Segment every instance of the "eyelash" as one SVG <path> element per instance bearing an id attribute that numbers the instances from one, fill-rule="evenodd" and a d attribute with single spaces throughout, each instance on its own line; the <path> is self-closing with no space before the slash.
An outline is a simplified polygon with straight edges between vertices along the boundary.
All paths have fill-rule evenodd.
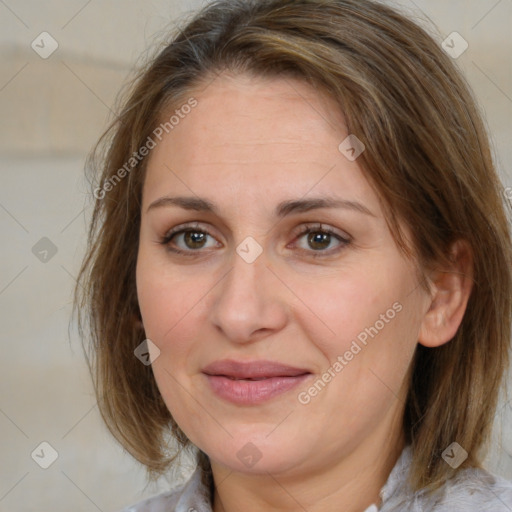
<path id="1" fill-rule="evenodd" d="M 341 243 L 338 247 L 334 249 L 324 251 L 320 250 L 316 251 L 312 250 L 301 249 L 301 251 L 310 253 L 310 256 L 314 258 L 331 256 L 339 251 L 351 243 L 351 239 L 348 237 L 346 238 L 338 234 L 332 229 L 328 227 L 323 228 L 321 224 L 317 224 L 313 225 L 307 224 L 305 228 L 300 231 L 294 236 L 298 239 L 310 233 L 318 233 L 327 234 L 337 239 Z M 189 232 L 201 233 L 209 236 L 213 236 L 198 225 L 186 225 L 167 233 L 160 241 L 162 245 L 167 246 L 168 250 L 176 254 L 192 257 L 199 253 L 200 249 L 187 251 L 170 246 L 170 242 L 175 236 Z"/>

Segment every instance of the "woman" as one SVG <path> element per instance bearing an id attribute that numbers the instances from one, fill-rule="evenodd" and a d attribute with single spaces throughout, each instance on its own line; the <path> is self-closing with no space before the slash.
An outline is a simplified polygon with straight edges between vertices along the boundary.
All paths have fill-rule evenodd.
<path id="1" fill-rule="evenodd" d="M 480 468 L 508 358 L 511 318 L 511 245 L 501 191 L 483 124 L 471 95 L 448 55 L 418 26 L 384 5 L 368 0 L 224 1 L 206 6 L 139 74 L 118 118 L 105 138 L 107 150 L 98 187 L 88 251 L 81 274 L 76 305 L 87 308 L 93 342 L 90 362 L 102 415 L 115 438 L 155 476 L 169 468 L 177 454 L 169 445 L 197 446 L 198 467 L 187 484 L 125 510 L 221 512 L 268 510 L 348 511 L 504 511 L 512 509 L 512 485 Z"/>

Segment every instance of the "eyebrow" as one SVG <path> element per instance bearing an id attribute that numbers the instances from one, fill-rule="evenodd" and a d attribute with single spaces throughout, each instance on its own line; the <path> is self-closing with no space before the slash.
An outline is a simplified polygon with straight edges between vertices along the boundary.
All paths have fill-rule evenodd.
<path id="1" fill-rule="evenodd" d="M 361 203 L 354 201 L 332 198 L 308 198 L 310 199 L 287 200 L 278 204 L 275 210 L 275 216 L 282 218 L 293 213 L 301 213 L 317 209 L 330 208 L 338 208 L 351 210 L 374 217 L 377 216 Z M 187 196 L 166 196 L 158 199 L 150 204 L 147 211 L 157 208 L 175 206 L 188 210 L 212 213 L 219 216 L 218 208 L 210 201 L 204 198 Z"/>

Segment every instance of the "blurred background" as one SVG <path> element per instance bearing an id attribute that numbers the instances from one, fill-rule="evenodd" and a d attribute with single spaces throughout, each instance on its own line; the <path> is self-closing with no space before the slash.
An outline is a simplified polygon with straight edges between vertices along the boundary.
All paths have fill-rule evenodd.
<path id="1" fill-rule="evenodd" d="M 0 511 L 112 512 L 170 487 L 165 478 L 154 485 L 146 485 L 145 472 L 112 439 L 101 422 L 80 343 L 70 322 L 72 291 L 85 244 L 87 220 L 90 213 L 87 183 L 83 176 L 84 159 L 111 118 L 116 95 L 144 51 L 161 38 L 167 28 L 171 28 L 204 3 L 199 0 L 46 0 L 0 0 L 0 46 L 2 57 L 0 72 L 0 228 L 1 236 L 0 305 L 2 355 L 0 363 Z M 512 185 L 512 0 L 402 0 L 388 3 L 398 6 L 432 31 L 432 24 L 438 27 L 433 36 L 450 51 L 466 75 L 485 114 L 505 188 Z M 503 398 L 496 414 L 495 434 L 486 467 L 512 480 L 512 404 Z"/>

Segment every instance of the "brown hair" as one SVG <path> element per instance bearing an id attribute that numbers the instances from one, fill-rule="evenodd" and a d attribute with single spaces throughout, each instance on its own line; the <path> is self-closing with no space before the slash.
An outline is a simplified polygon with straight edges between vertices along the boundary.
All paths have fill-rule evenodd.
<path id="1" fill-rule="evenodd" d="M 271 77 L 290 76 L 305 80 L 337 101 L 350 133 L 355 134 L 367 147 L 357 161 L 385 204 L 388 223 L 399 248 L 408 252 L 398 221 L 403 220 L 413 233 L 413 250 L 422 266 L 446 263 L 452 242 L 459 239 L 467 240 L 474 257 L 474 285 L 463 321 L 454 339 L 438 348 L 417 347 L 403 423 L 406 437 L 413 448 L 411 483 L 415 488 L 435 488 L 456 472 L 440 458 L 443 450 L 456 440 L 470 455 L 462 467 L 479 464 L 482 448 L 488 438 L 504 371 L 507 367 L 512 310 L 511 243 L 500 183 L 494 168 L 486 130 L 468 87 L 450 58 L 423 29 L 390 8 L 371 0 L 221 0 L 204 7 L 137 76 L 117 119 L 101 139 L 89 163 L 101 171 L 100 183 L 109 182 L 144 143 L 170 108 L 185 103 L 197 86 L 223 69 Z M 80 273 L 75 302 L 82 334 L 86 322 L 93 340 L 88 357 L 102 417 L 117 440 L 155 476 L 169 467 L 174 458 L 167 446 L 166 435 L 176 438 L 183 448 L 190 443 L 174 421 L 160 396 L 150 366 L 144 366 L 134 355 L 134 350 L 145 338 L 138 307 L 135 280 L 142 188 L 147 157 L 141 159 L 107 190 L 97 195 L 89 236 L 89 248 Z"/>

